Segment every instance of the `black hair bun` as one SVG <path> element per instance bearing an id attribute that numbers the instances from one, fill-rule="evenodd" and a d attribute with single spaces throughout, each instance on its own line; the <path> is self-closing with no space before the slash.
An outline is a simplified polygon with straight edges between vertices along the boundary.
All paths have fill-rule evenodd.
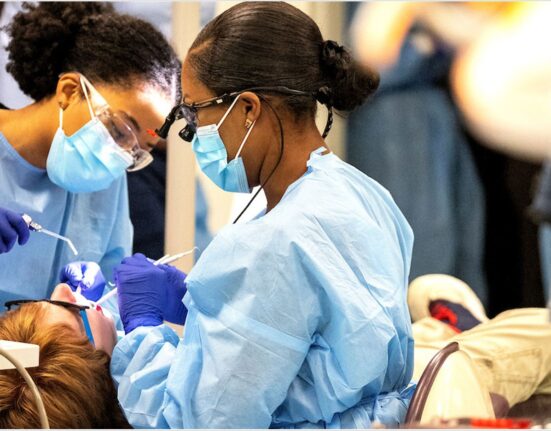
<path id="1" fill-rule="evenodd" d="M 365 67 L 356 62 L 348 50 L 336 42 L 328 39 L 321 44 L 320 60 L 322 72 L 326 80 L 328 90 L 322 92 L 326 94 L 320 102 L 331 106 L 338 110 L 349 111 L 362 104 L 379 86 L 379 74 L 375 71 Z"/>
<path id="2" fill-rule="evenodd" d="M 331 40 L 327 40 L 322 43 L 322 53 L 321 55 L 322 59 L 322 63 L 327 67 L 337 67 L 343 61 L 343 57 L 346 53 L 346 49 L 340 45 L 336 42 Z"/>
<path id="3" fill-rule="evenodd" d="M 15 15 L 12 22 L 7 26 L 8 33 L 11 38 L 7 48 L 9 59 L 6 69 L 14 78 L 23 92 L 35 100 L 39 100 L 54 93 L 59 74 L 66 71 L 67 57 L 72 48 L 79 33 L 93 24 L 94 16 L 113 12 L 113 6 L 106 3 L 87 2 L 39 2 L 38 4 L 24 3 L 22 11 Z"/>

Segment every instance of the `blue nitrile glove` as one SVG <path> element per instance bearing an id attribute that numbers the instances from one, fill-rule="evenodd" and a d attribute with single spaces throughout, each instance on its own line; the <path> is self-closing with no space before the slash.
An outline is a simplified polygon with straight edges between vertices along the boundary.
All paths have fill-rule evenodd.
<path id="1" fill-rule="evenodd" d="M 23 245 L 28 241 L 30 234 L 29 228 L 22 215 L 7 209 L 0 207 L 0 254 L 8 252 L 11 250 L 17 239 L 20 246 Z"/>
<path id="2" fill-rule="evenodd" d="M 160 265 L 157 267 L 161 269 L 165 272 L 167 281 L 166 288 L 163 297 L 162 307 L 163 319 L 172 323 L 183 325 L 187 315 L 187 310 L 182 301 L 183 298 L 187 290 L 185 282 L 186 274 L 174 267 L 169 265 Z"/>
<path id="3" fill-rule="evenodd" d="M 162 308 L 163 302 L 163 294 L 166 289 L 167 277 L 164 270 L 156 266 L 142 254 L 138 253 L 130 257 L 123 258 L 122 263 L 114 268 L 114 279 L 118 289 L 118 302 L 120 315 L 126 335 L 139 326 L 156 326 L 162 324 L 163 320 Z"/>
<path id="4" fill-rule="evenodd" d="M 96 301 L 102 297 L 106 282 L 100 267 L 96 262 L 90 262 L 81 261 L 68 264 L 60 271 L 60 282 L 68 284 L 74 292 L 79 286 L 81 289 L 81 293 L 87 300 Z"/>

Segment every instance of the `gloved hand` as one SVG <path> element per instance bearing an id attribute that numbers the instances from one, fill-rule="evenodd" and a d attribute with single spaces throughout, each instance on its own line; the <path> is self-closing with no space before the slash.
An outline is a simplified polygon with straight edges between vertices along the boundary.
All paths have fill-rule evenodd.
<path id="1" fill-rule="evenodd" d="M 174 267 L 169 265 L 161 265 L 157 266 L 165 272 L 167 283 L 165 284 L 166 288 L 163 297 L 162 307 L 163 319 L 172 323 L 184 325 L 187 314 L 187 310 L 182 301 L 183 298 L 187 290 L 185 282 L 186 274 Z"/>
<path id="2" fill-rule="evenodd" d="M 123 259 L 122 263 L 115 268 L 114 273 L 115 282 L 118 289 L 118 299 L 120 316 L 127 334 L 138 326 L 157 326 L 165 320 L 178 324 L 184 324 L 187 315 L 187 311 L 182 302 L 183 297 L 186 292 L 185 280 L 186 274 L 169 265 L 162 265 L 156 266 L 142 254 L 137 254 Z"/>
<path id="3" fill-rule="evenodd" d="M 18 240 L 19 245 L 24 245 L 28 240 L 30 235 L 30 231 L 28 226 L 22 217 L 22 215 L 7 209 L 0 207 L 0 254 L 10 251 L 14 245 L 16 240 Z"/>
<path id="4" fill-rule="evenodd" d="M 81 289 L 81 293 L 87 300 L 96 301 L 102 297 L 106 283 L 100 267 L 96 262 L 80 262 L 74 262 L 67 265 L 61 270 L 60 277 L 60 281 L 69 285 L 73 291 L 80 287 Z"/>
<path id="5" fill-rule="evenodd" d="M 142 254 L 138 253 L 130 257 L 124 258 L 121 263 L 114 268 L 114 279 L 118 289 L 118 300 L 120 316 L 126 333 L 127 334 L 139 326 L 156 326 L 162 324 L 163 320 L 162 308 L 163 304 L 163 295 L 167 278 L 164 270 L 156 266 Z"/>

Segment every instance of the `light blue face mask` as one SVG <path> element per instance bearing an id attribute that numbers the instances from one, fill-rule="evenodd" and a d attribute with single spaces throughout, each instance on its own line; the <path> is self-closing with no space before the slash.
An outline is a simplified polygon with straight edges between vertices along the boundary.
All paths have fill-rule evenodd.
<path id="1" fill-rule="evenodd" d="M 251 124 L 238 150 L 235 158 L 228 163 L 226 148 L 219 133 L 219 129 L 222 124 L 237 101 L 239 97 L 238 95 L 228 109 L 218 124 L 197 127 L 196 133 L 192 142 L 192 147 L 201 170 L 218 186 L 222 189 L 229 192 L 250 193 L 251 189 L 249 186 L 242 158 L 240 156 L 241 151 L 251 132 L 255 125 L 256 121 Z"/>
<path id="2" fill-rule="evenodd" d="M 76 193 L 92 192 L 107 189 L 113 181 L 122 176 L 127 168 L 132 165 L 133 159 L 131 155 L 120 147 L 114 140 L 104 125 L 94 113 L 87 93 L 86 85 L 81 81 L 92 119 L 71 136 L 66 136 L 63 130 L 63 112 L 60 108 L 60 125 L 53 139 L 47 160 L 47 173 L 52 182 L 68 191 Z"/>

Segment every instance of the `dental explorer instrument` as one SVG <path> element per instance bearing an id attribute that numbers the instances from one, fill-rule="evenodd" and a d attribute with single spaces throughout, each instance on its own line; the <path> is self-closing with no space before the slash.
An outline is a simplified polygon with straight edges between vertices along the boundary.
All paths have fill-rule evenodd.
<path id="1" fill-rule="evenodd" d="M 75 256 L 77 256 L 78 252 L 72 241 L 67 237 L 63 236 L 51 231 L 44 228 L 41 225 L 34 221 L 32 219 L 28 214 L 22 214 L 22 217 L 31 231 L 39 232 L 44 234 L 66 242 L 69 247 Z"/>

